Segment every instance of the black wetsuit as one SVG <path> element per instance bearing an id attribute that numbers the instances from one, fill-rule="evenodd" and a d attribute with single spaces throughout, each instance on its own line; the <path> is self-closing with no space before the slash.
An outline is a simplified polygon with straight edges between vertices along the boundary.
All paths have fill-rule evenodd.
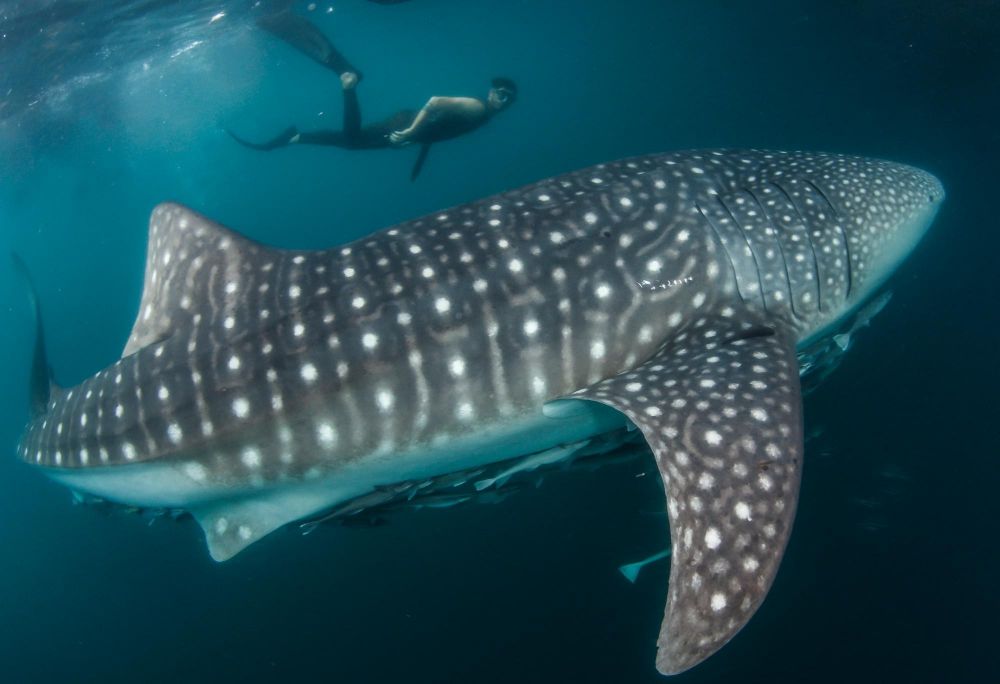
<path id="1" fill-rule="evenodd" d="M 327 145 L 347 149 L 375 149 L 395 146 L 390 139 L 391 133 L 409 128 L 419 112 L 414 110 L 401 110 L 386 119 L 362 127 L 360 105 L 355 87 L 343 90 L 344 109 L 342 130 L 299 131 L 294 127 L 289 127 L 277 136 L 263 143 L 254 143 L 241 138 L 231 131 L 227 131 L 237 142 L 252 149 L 268 151 L 291 144 Z M 340 76 L 348 72 L 356 74 L 359 82 L 362 75 L 311 22 L 295 14 L 286 7 L 277 13 L 261 18 L 257 22 L 260 27 L 281 39 Z M 491 117 L 487 109 L 483 117 L 475 119 L 450 117 L 442 114 L 432 115 L 422 123 L 419 132 L 409 142 L 420 144 L 421 148 L 411 173 L 411 181 L 418 176 L 426 160 L 432 143 L 457 137 L 481 126 Z"/>
<path id="2" fill-rule="evenodd" d="M 410 127 L 419 112 L 409 109 L 400 110 L 388 118 L 366 126 L 361 126 L 361 105 L 356 89 L 344 90 L 344 127 L 340 130 L 299 131 L 292 125 L 270 140 L 262 143 L 254 143 L 240 137 L 231 131 L 227 131 L 235 141 L 246 147 L 258 150 L 271 150 L 293 144 L 306 145 L 328 145 L 349 150 L 369 150 L 395 146 L 389 136 L 395 131 L 400 131 Z M 419 131 L 410 141 L 420 145 L 420 151 L 410 173 L 410 180 L 415 180 L 424 166 L 433 143 L 455 138 L 478 128 L 491 119 L 488 109 L 482 117 L 474 119 L 440 116 L 436 118 L 432 115 L 421 123 Z"/>
<path id="3" fill-rule="evenodd" d="M 393 144 L 389 137 L 392 132 L 405 129 L 411 125 L 418 112 L 413 110 L 402 110 L 381 121 L 362 127 L 360 105 L 356 89 L 343 90 L 344 109 L 343 116 L 343 126 L 341 130 L 324 130 L 301 132 L 296 142 L 302 144 L 328 145 L 348 149 L 373 149 L 389 147 Z"/>
<path id="4" fill-rule="evenodd" d="M 324 145 L 356 150 L 384 148 L 394 146 L 389 137 L 392 132 L 405 129 L 411 125 L 418 112 L 413 110 L 402 110 L 384 120 L 362 127 L 360 105 L 356 90 L 352 88 L 343 91 L 344 109 L 342 130 L 333 130 L 299 131 L 294 127 L 290 127 L 272 139 L 261 143 L 254 143 L 241 138 L 231 131 L 227 131 L 237 142 L 252 149 L 268 151 L 291 144 L 301 144 Z"/>
<path id="5" fill-rule="evenodd" d="M 386 148 L 394 146 L 390 138 L 391 133 L 409 128 L 419 112 L 412 110 L 403 110 L 377 123 L 361 126 L 361 111 L 356 89 L 343 90 L 344 102 L 343 128 L 338 130 L 299 131 L 294 127 L 290 127 L 271 140 L 261 143 L 250 142 L 228 131 L 237 142 L 249 148 L 266 151 L 293 144 L 325 145 L 354 150 Z M 426 118 L 417 134 L 410 141 L 421 145 L 421 149 L 411 173 L 411 180 L 416 179 L 423 167 L 433 143 L 457 137 L 482 126 L 490 117 L 489 110 L 479 119 L 456 118 L 445 116 Z"/>

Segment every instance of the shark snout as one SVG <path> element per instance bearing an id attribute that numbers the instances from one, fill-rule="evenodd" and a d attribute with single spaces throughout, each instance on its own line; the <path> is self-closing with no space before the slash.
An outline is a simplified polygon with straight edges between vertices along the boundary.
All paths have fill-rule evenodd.
<path id="1" fill-rule="evenodd" d="M 922 169 L 902 164 L 886 163 L 873 178 L 869 176 L 864 184 L 864 192 L 853 205 L 848 229 L 851 254 L 852 277 L 859 287 L 852 293 L 851 300 L 859 302 L 885 281 L 916 247 L 932 224 L 946 196 L 944 186 L 936 176 Z"/>
<path id="2" fill-rule="evenodd" d="M 892 242 L 898 242 L 897 251 L 902 251 L 898 258 L 904 258 L 916 245 L 930 227 L 946 196 L 944 187 L 940 180 L 932 174 L 916 167 L 901 165 L 903 179 L 897 191 L 897 196 L 901 195 L 904 202 L 910 205 L 909 215 L 901 216 Z"/>
<path id="3" fill-rule="evenodd" d="M 902 217 L 893 240 L 900 243 L 897 249 L 902 251 L 898 258 L 905 258 L 922 238 L 933 222 L 946 196 L 944 187 L 940 180 L 932 174 L 916 167 L 903 166 L 909 179 L 901 183 L 905 197 L 907 187 L 914 188 L 911 192 L 915 195 L 912 209 L 908 217 Z"/>
<path id="4" fill-rule="evenodd" d="M 929 173 L 920 171 L 925 175 L 925 181 L 929 187 L 928 194 L 928 199 L 929 203 L 935 206 L 939 206 L 947 196 L 943 185 L 937 177 Z"/>

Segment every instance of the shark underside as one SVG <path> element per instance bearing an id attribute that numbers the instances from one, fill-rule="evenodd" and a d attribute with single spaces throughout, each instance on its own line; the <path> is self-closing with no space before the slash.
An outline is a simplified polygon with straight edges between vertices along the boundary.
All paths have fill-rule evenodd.
<path id="1" fill-rule="evenodd" d="M 33 417 L 19 446 L 20 458 L 89 498 L 142 509 L 190 513 L 203 528 L 213 559 L 225 560 L 284 525 L 371 521 L 400 506 L 448 507 L 475 500 L 495 500 L 549 469 L 592 465 L 641 438 L 650 447 L 663 482 L 670 525 L 670 580 L 656 663 L 663 674 L 678 673 L 704 660 L 733 637 L 762 603 L 776 574 L 793 522 L 803 455 L 801 370 L 819 380 L 834 369 L 857 331 L 885 305 L 885 297 L 866 304 L 919 240 L 945 197 L 938 179 L 913 167 L 860 157 L 747 150 L 703 150 L 633 158 L 577 171 L 386 229 L 344 246 L 313 252 L 275 249 L 252 241 L 176 204 L 159 205 L 151 218 L 144 290 L 135 324 L 120 360 L 71 389 L 48 386 L 40 326 L 33 382 Z M 632 580 L 641 565 L 622 571 Z"/>

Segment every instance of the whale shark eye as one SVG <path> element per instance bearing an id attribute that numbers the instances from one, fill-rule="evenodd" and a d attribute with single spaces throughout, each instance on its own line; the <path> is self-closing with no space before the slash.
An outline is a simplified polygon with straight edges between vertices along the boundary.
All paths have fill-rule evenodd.
<path id="1" fill-rule="evenodd" d="M 936 196 L 933 194 L 929 194 L 928 197 L 929 201 L 932 203 L 936 200 Z"/>

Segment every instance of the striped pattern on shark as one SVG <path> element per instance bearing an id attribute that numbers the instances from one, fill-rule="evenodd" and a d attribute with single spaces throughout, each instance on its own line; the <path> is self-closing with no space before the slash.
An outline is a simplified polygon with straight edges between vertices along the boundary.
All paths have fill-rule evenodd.
<path id="1" fill-rule="evenodd" d="M 535 452 L 539 464 L 567 457 L 594 437 L 635 425 L 653 449 L 666 491 L 672 551 L 668 598 L 655 661 L 661 673 L 678 673 L 702 661 L 733 637 L 763 601 L 780 563 L 793 521 L 803 454 L 801 403 L 796 348 L 823 337 L 870 296 L 921 238 L 945 196 L 932 175 L 902 164 L 842 155 L 734 150 L 704 150 L 632 158 L 571 173 L 395 226 L 338 248 L 313 252 L 276 249 L 253 242 L 177 204 L 160 204 L 152 214 L 144 291 L 138 316 L 121 359 L 72 389 L 35 387 L 35 413 L 18 450 L 22 459 L 76 490 L 126 504 L 189 510 L 203 527 L 213 559 L 226 560 L 282 525 L 318 514 L 387 485 L 454 472 Z"/>

